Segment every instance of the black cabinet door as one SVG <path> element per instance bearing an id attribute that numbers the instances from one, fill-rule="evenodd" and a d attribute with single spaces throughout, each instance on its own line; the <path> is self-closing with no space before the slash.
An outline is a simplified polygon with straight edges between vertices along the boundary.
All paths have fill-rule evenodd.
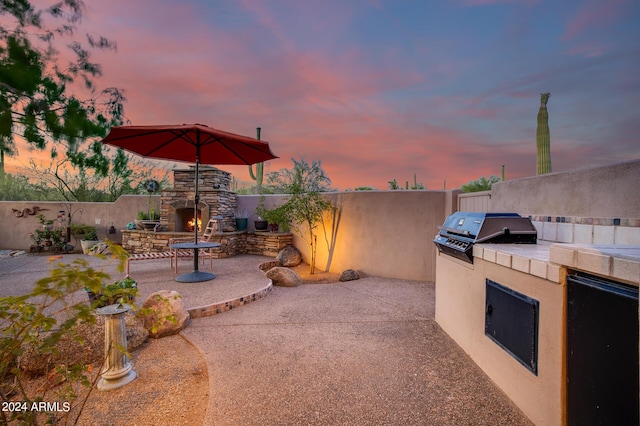
<path id="1" fill-rule="evenodd" d="M 537 375 L 538 353 L 538 335 L 539 301 L 538 301 L 486 278 L 485 331 L 485 335 L 495 342 L 533 373 Z"/>
<path id="2" fill-rule="evenodd" d="M 585 274 L 577 274 L 567 277 L 567 419 L 569 425 L 639 425 L 639 411 L 638 289 Z"/>

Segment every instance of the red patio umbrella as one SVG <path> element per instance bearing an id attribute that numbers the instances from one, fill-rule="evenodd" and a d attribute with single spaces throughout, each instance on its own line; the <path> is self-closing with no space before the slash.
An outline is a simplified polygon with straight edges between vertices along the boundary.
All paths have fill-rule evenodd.
<path id="1" fill-rule="evenodd" d="M 271 151 L 267 142 L 227 132 L 200 124 L 184 124 L 182 125 L 123 126 L 113 127 L 102 142 L 145 157 L 176 161 L 195 163 L 195 195 L 194 216 L 197 222 L 197 213 L 199 201 L 198 186 L 199 164 L 218 165 L 249 165 L 277 158 Z M 194 243 L 197 243 L 197 226 L 194 226 Z"/>

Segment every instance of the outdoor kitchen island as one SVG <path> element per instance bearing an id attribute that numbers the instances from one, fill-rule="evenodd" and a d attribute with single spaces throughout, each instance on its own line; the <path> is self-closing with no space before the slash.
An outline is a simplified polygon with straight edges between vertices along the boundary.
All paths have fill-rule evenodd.
<path id="1" fill-rule="evenodd" d="M 599 371 L 604 369 L 605 380 L 612 380 L 615 385 L 603 384 L 592 386 L 610 395 L 604 403 L 623 404 L 612 409 L 626 416 L 625 424 L 637 424 L 638 405 L 638 287 L 640 280 L 640 246 L 560 244 L 538 240 L 537 244 L 474 244 L 472 264 L 440 252 L 436 260 L 436 321 L 535 424 L 579 424 L 582 416 L 592 416 L 589 400 L 600 396 L 579 394 L 590 386 L 582 386 L 577 391 L 571 386 L 584 378 L 598 380 Z M 595 290 L 602 299 L 595 302 L 595 309 L 583 312 L 591 322 L 586 327 L 606 325 L 589 332 L 586 344 L 599 342 L 598 333 L 622 341 L 624 353 L 619 362 L 596 361 L 597 368 L 590 368 L 591 362 L 574 356 L 598 354 L 598 349 L 581 347 L 580 336 L 574 331 L 583 328 L 575 308 L 583 303 L 582 289 Z M 596 291 L 601 277 L 607 280 L 602 286 L 617 289 L 617 293 Z M 595 282 L 595 285 L 582 285 L 581 281 Z M 576 398 L 580 399 L 580 406 L 576 409 Z M 624 378 L 617 376 L 621 368 Z"/>

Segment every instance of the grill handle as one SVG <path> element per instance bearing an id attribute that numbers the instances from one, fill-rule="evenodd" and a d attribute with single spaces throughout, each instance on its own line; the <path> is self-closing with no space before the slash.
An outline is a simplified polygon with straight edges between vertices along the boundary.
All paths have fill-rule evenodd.
<path id="1" fill-rule="evenodd" d="M 452 234 L 467 237 L 469 238 L 472 237 L 471 232 L 467 230 L 463 230 L 452 228 L 442 226 L 438 226 L 438 227 L 441 231 L 445 231 Z"/>
<path id="2" fill-rule="evenodd" d="M 482 238 L 476 240 L 476 243 L 481 243 L 488 240 L 492 239 L 498 236 L 511 234 L 512 235 L 537 235 L 537 230 L 530 230 L 512 231 L 508 228 L 503 228 L 502 230 L 486 236 Z"/>

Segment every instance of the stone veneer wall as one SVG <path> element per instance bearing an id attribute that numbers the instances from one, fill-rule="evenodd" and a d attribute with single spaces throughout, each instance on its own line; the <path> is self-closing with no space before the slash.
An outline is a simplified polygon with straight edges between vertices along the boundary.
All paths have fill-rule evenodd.
<path id="1" fill-rule="evenodd" d="M 280 250 L 290 245 L 293 245 L 293 234 L 289 233 L 279 233 L 258 232 L 254 233 L 249 233 L 245 234 L 246 238 L 245 245 L 245 254 L 261 255 L 273 257 L 277 256 Z"/>
<path id="2" fill-rule="evenodd" d="M 198 174 L 199 178 L 199 190 L 203 189 L 214 190 L 230 190 L 231 178 L 231 173 L 212 167 L 204 165 L 200 165 Z M 194 190 L 194 181 L 195 167 L 191 165 L 189 168 L 183 169 L 176 169 L 173 171 L 174 175 L 174 189 L 182 191 L 190 191 Z"/>
<path id="3" fill-rule="evenodd" d="M 216 242 L 221 244 L 220 248 L 214 250 L 214 258 L 225 258 L 236 255 L 246 253 L 245 248 L 246 232 L 242 231 L 237 231 L 231 233 L 213 234 L 210 240 L 212 242 Z"/>
<path id="4" fill-rule="evenodd" d="M 179 233 L 155 232 L 138 230 L 122 230 L 122 246 L 131 254 L 153 253 L 160 252 L 165 252 L 169 250 L 169 238 L 193 237 L 193 233 L 189 233 L 185 232 Z"/>
<path id="5" fill-rule="evenodd" d="M 214 251 L 214 258 L 225 258 L 240 254 L 248 254 L 275 257 L 282 248 L 293 244 L 293 235 L 289 233 L 282 233 L 262 232 L 250 233 L 242 231 L 217 233 L 212 236 L 211 241 L 220 243 L 221 247 Z M 169 238 L 187 238 L 192 237 L 193 233 L 181 232 L 177 233 L 136 230 L 122 230 L 123 246 L 129 253 L 134 254 L 165 252 L 169 250 Z"/>
<path id="6" fill-rule="evenodd" d="M 231 173 L 206 165 L 199 166 L 198 183 L 200 200 L 199 207 L 202 215 L 201 219 L 203 224 L 207 223 L 210 217 L 218 215 L 223 218 L 220 222 L 222 231 L 235 231 L 235 215 L 237 208 L 237 193 L 230 191 L 231 179 Z M 173 187 L 162 191 L 161 196 L 161 215 L 160 222 L 163 230 L 174 232 L 176 228 L 176 210 L 182 208 L 193 209 L 195 196 L 195 166 L 184 169 L 177 169 L 173 170 L 174 182 Z"/>

